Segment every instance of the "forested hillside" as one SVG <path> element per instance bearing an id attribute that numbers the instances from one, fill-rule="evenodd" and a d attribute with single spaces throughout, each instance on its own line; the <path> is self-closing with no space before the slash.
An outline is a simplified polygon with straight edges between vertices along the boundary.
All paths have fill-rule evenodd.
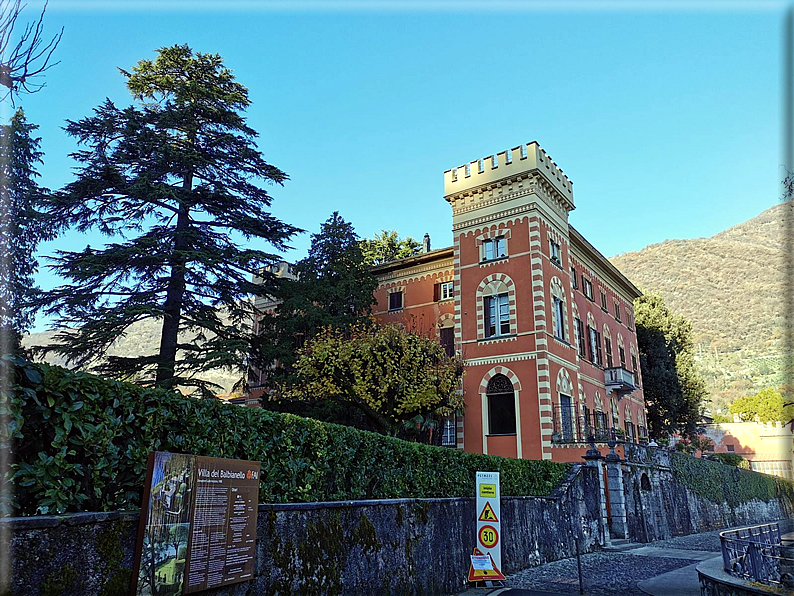
<path id="1" fill-rule="evenodd" d="M 781 291 L 784 267 L 784 217 L 791 217 L 791 204 L 779 204 L 763 212 L 756 217 L 708 238 L 672 240 L 650 245 L 639 251 L 619 255 L 609 259 L 642 290 L 661 292 L 668 307 L 692 321 L 699 366 L 708 383 L 716 408 L 724 407 L 725 402 L 750 392 L 782 382 L 783 319 L 784 309 Z"/>

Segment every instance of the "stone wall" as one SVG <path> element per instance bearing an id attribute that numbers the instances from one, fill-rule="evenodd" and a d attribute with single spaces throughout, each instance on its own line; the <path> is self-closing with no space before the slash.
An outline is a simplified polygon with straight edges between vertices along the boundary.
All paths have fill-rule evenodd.
<path id="1" fill-rule="evenodd" d="M 794 517 L 794 503 L 783 500 L 773 499 L 767 502 L 757 499 L 732 507 L 725 503 L 717 503 L 699 496 L 674 479 L 668 456 L 664 450 L 648 450 L 634 445 L 630 450 L 627 444 L 626 459 L 621 463 L 628 535 L 629 539 L 636 542 L 646 542 L 734 526 L 760 524 Z"/>
<path id="2" fill-rule="evenodd" d="M 469 557 L 475 544 L 475 498 L 411 499 L 299 504 L 260 505 L 258 515 L 256 576 L 253 581 L 204 593 L 210 596 L 300 594 L 410 594 L 439 595 L 464 590 Z M 575 468 L 550 497 L 502 497 L 501 509 L 503 571 L 508 574 L 575 554 L 577 542 L 582 553 L 597 550 L 609 543 L 604 473 L 605 467 L 623 489 L 623 500 L 617 499 L 614 484 L 610 491 L 610 520 L 614 536 L 644 542 L 713 529 L 794 518 L 794 504 L 777 500 L 748 502 L 733 508 L 704 499 L 676 482 L 662 452 L 636 453 L 626 450 L 627 460 L 598 458 Z M 19 596 L 116 596 L 127 595 L 139 517 L 137 513 L 85 513 L 71 515 L 0 519 L 0 537 L 9 536 L 13 569 L 11 594 Z"/>
<path id="3" fill-rule="evenodd" d="M 260 505 L 258 519 L 256 579 L 233 587 L 204 592 L 208 595 L 281 594 L 448 594 L 465 588 L 468 558 L 475 544 L 475 500 L 471 498 L 450 499 L 417 499 L 274 505 Z M 98 596 L 127 595 L 138 521 L 138 513 L 88 513 L 63 516 L 45 516 L 1 520 L 2 528 L 10 533 L 12 561 L 12 593 L 16 596 Z M 574 535 L 579 538 L 582 551 L 597 550 L 603 542 L 598 523 L 597 477 L 592 469 L 577 468 L 549 497 L 503 497 L 501 509 L 504 572 L 508 573 L 575 554 Z"/>

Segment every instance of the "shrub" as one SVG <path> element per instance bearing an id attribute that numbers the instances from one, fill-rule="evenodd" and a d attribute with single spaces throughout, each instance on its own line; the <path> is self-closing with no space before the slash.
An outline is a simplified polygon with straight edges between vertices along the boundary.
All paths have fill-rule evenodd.
<path id="1" fill-rule="evenodd" d="M 12 514 L 58 513 L 139 508 L 149 451 L 156 450 L 262 461 L 259 502 L 300 502 L 378 498 L 404 498 L 473 496 L 476 470 L 501 472 L 502 495 L 547 495 L 566 474 L 571 465 L 547 461 L 517 460 L 434 447 L 290 415 L 226 404 L 217 400 L 202 400 L 42 364 L 4 357 L 1 364 L 7 369 L 14 360 L 12 391 L 0 404 L 9 418 L 8 430 L 11 440 L 13 502 L 2 504 Z M 10 449 L 6 440 L 1 448 Z"/>
<path id="2" fill-rule="evenodd" d="M 733 453 L 714 453 L 713 455 L 720 460 L 723 464 L 736 467 L 747 470 L 750 469 L 749 461 L 740 455 Z"/>
<path id="3" fill-rule="evenodd" d="M 725 466 L 718 462 L 710 461 L 678 453 L 670 453 L 671 463 L 675 479 L 700 496 L 717 503 L 727 502 L 731 508 L 756 498 L 767 502 L 775 498 L 782 498 L 794 503 L 794 481 L 734 467 Z"/>

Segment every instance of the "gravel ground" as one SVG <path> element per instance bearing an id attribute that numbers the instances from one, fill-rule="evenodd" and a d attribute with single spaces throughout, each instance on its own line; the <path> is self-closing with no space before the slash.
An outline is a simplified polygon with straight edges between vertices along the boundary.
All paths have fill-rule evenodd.
<path id="1" fill-rule="evenodd" d="M 638 581 L 658 576 L 669 571 L 690 565 L 694 562 L 689 560 L 631 555 L 624 552 L 602 552 L 588 554 L 581 556 L 584 591 L 589 596 L 648 596 L 637 587 Z M 554 562 L 526 570 L 507 577 L 506 587 L 542 590 L 568 595 L 578 596 L 578 579 L 576 559 L 572 558 Z"/>

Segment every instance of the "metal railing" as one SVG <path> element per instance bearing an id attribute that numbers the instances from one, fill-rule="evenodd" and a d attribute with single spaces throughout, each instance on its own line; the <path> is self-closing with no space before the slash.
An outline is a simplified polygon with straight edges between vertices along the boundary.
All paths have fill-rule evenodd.
<path id="1" fill-rule="evenodd" d="M 773 523 L 727 531 L 720 533 L 721 548 L 724 570 L 734 576 L 747 580 L 772 585 L 781 585 L 787 587 L 794 587 L 794 547 L 782 543 L 778 523 Z"/>

